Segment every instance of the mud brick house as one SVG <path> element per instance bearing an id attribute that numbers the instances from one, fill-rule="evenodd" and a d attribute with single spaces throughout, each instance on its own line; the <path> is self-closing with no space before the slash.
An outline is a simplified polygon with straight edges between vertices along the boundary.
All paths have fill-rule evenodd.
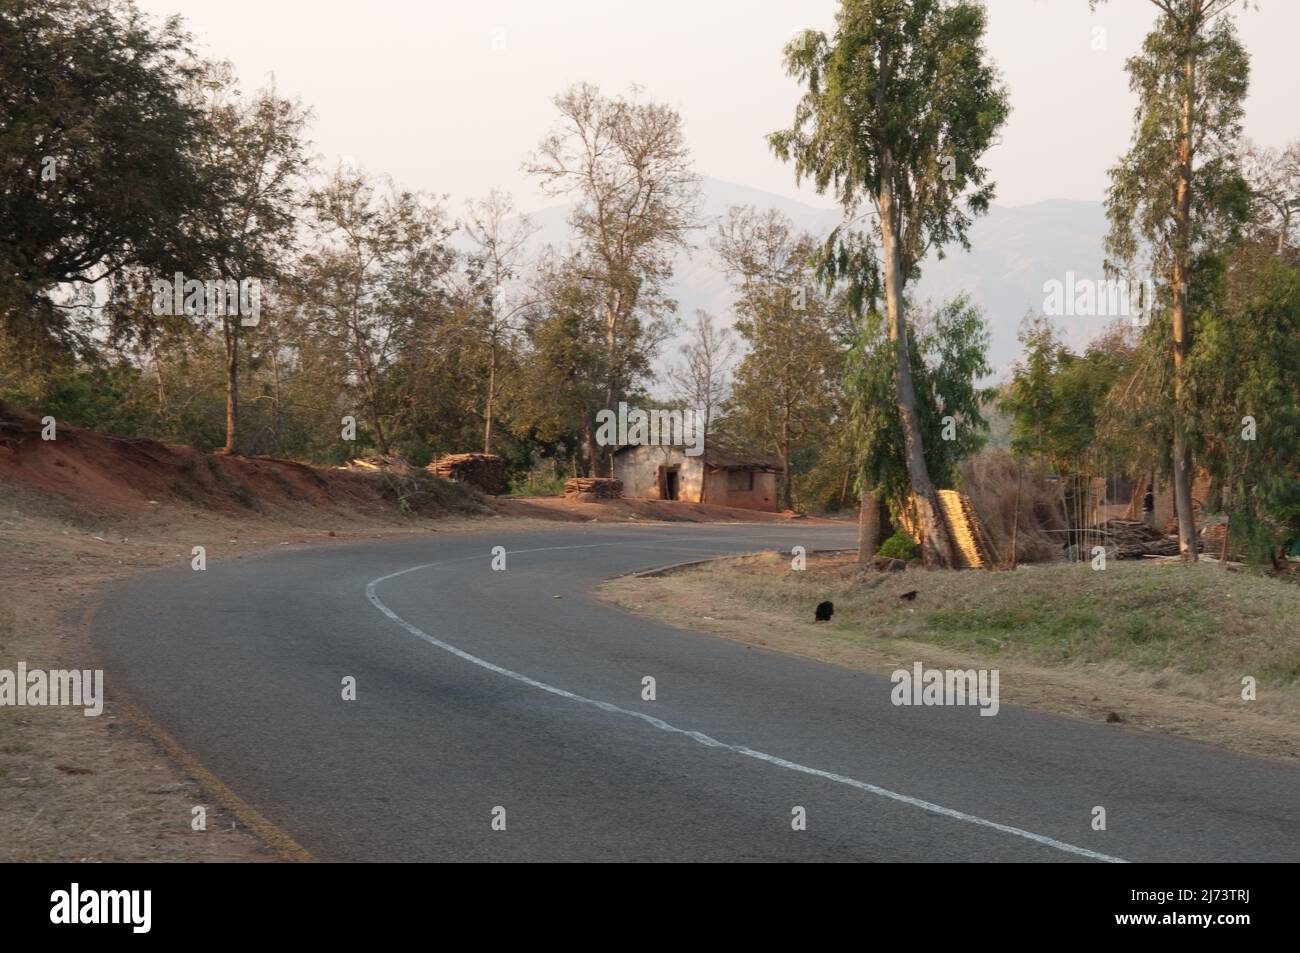
<path id="1" fill-rule="evenodd" d="M 702 454 L 688 457 L 683 447 L 646 445 L 621 447 L 614 456 L 615 476 L 623 482 L 624 497 L 706 503 L 774 512 L 777 507 L 777 474 L 780 469 L 779 461 L 768 455 L 710 437 Z"/>

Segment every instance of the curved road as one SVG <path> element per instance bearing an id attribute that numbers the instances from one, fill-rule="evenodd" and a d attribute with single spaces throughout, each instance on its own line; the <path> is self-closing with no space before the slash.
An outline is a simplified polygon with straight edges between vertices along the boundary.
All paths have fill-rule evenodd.
<path id="1" fill-rule="evenodd" d="M 631 527 L 595 525 L 514 534 L 490 531 L 289 551 L 137 576 L 100 594 L 92 628 L 109 696 L 133 702 L 240 797 L 322 861 L 533 860 L 1162 861 L 1300 860 L 1300 770 L 1187 742 L 1004 706 L 996 717 L 979 717 L 979 708 L 893 707 L 888 680 L 666 627 L 597 600 L 590 590 L 614 574 L 713 554 L 797 545 L 819 548 L 853 544 L 854 527 L 658 524 Z M 509 550 L 507 571 L 491 571 L 493 546 Z M 1091 830 L 1093 806 L 1105 806 L 1108 831 Z M 642 677 L 656 679 L 657 701 L 642 701 Z M 356 678 L 356 701 L 341 698 L 343 677 Z M 791 829 L 795 806 L 806 810 L 806 830 Z M 491 827 L 497 807 L 505 808 L 506 830 Z"/>

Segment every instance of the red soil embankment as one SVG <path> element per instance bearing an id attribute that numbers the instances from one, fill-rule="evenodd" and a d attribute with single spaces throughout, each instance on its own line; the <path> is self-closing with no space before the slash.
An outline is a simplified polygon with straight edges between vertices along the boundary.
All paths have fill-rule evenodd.
<path id="1" fill-rule="evenodd" d="M 52 440 L 44 440 L 39 418 L 0 404 L 0 483 L 28 490 L 39 496 L 60 498 L 80 514 L 131 516 L 160 507 L 193 507 L 230 514 L 277 515 L 279 510 L 300 512 L 305 508 L 347 511 L 370 518 L 394 518 L 405 512 L 422 516 L 487 513 L 492 510 L 477 492 L 421 472 L 407 475 L 361 472 L 313 466 L 286 460 L 203 453 L 188 446 L 167 444 L 145 438 L 123 438 L 65 425 L 58 426 Z"/>

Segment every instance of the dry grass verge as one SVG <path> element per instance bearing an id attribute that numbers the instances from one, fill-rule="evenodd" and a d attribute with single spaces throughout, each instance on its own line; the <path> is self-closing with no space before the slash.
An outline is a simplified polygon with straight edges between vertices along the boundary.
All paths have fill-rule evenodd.
<path id="1" fill-rule="evenodd" d="M 678 625 L 882 675 L 922 660 L 929 667 L 1000 668 L 1002 701 L 1093 719 L 1120 719 L 1134 726 L 1174 733 L 1249 752 L 1287 759 L 1300 758 L 1300 587 L 1263 576 L 1203 564 L 1191 566 L 1137 562 L 1111 563 L 1104 572 L 1073 564 L 1027 567 L 1005 573 L 912 571 L 858 577 L 851 556 L 810 558 L 806 572 L 791 571 L 789 557 L 766 555 L 717 563 L 667 576 L 612 580 L 602 591 L 611 600 Z M 813 623 L 813 608 L 825 598 L 835 602 L 835 617 L 826 624 Z M 1242 700 L 1242 678 L 1257 679 L 1257 701 Z"/>

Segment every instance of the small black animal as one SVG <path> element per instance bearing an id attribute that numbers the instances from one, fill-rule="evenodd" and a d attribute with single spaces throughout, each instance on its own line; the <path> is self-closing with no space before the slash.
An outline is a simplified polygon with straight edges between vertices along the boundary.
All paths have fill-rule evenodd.
<path id="1" fill-rule="evenodd" d="M 908 592 L 904 593 L 900 596 L 901 599 L 909 601 L 914 601 L 917 596 L 918 592 L 915 590 L 913 590 Z"/>
<path id="2" fill-rule="evenodd" d="M 834 607 L 832 601 L 823 601 L 815 608 L 815 621 L 820 622 L 829 621 L 833 615 Z"/>

